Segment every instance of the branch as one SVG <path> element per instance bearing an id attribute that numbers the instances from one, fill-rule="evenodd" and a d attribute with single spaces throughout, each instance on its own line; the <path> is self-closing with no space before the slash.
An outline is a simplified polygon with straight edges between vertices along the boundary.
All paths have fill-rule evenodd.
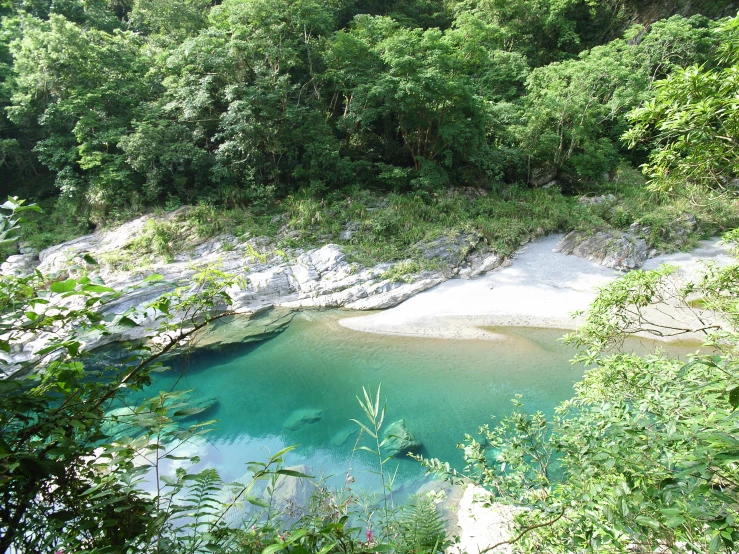
<path id="1" fill-rule="evenodd" d="M 555 523 L 565 515 L 565 508 L 563 507 L 560 514 L 550 521 L 530 526 L 525 528 L 513 539 L 499 542 L 480 551 L 478 554 L 484 554 L 493 550 L 501 546 L 513 544 L 520 540 L 524 535 L 535 529 L 551 525 Z"/>

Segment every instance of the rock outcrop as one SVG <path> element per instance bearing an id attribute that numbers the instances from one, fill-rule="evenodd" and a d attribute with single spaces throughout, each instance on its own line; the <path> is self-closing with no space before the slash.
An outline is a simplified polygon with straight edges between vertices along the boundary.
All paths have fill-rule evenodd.
<path id="1" fill-rule="evenodd" d="M 215 325 L 201 332 L 197 338 L 199 346 L 219 348 L 267 337 L 285 328 L 291 317 L 291 310 L 302 308 L 340 308 L 369 310 L 389 308 L 456 275 L 470 279 L 498 266 L 502 259 L 484 245 L 476 234 L 452 231 L 435 239 L 418 243 L 412 248 L 423 262 L 401 279 L 389 277 L 397 265 L 408 261 L 364 267 L 349 260 L 339 245 L 330 243 L 316 249 L 279 249 L 278 239 L 266 237 L 238 238 L 228 233 L 202 240 L 187 224 L 187 207 L 162 216 L 147 215 L 115 228 L 94 233 L 46 249 L 37 254 L 33 251 L 9 257 L 0 270 L 5 275 L 27 275 L 36 270 L 59 279 L 85 272 L 99 277 L 108 285 L 125 293 L 105 306 L 104 313 L 112 317 L 134 307 L 141 312 L 136 328 L 117 328 L 107 335 L 91 333 L 84 338 L 84 347 L 89 350 L 119 341 L 140 340 L 151 334 L 157 323 L 143 311 L 143 307 L 163 294 L 189 284 L 196 273 L 211 265 L 241 278 L 242 284 L 228 291 L 233 301 L 232 308 L 242 313 L 263 314 L 230 326 Z M 0 358 L 13 372 L 48 344 L 48 336 L 28 336 L 9 353 L 0 353 Z M 168 255 L 140 254 L 137 249 L 157 225 L 176 234 L 176 241 Z M 360 222 L 348 222 L 342 240 L 349 240 L 361 227 Z M 161 281 L 140 285 L 145 278 L 154 273 L 162 275 Z M 89 263 L 91 258 L 99 264 Z"/>
<path id="2" fill-rule="evenodd" d="M 669 226 L 665 226 L 659 237 L 652 237 L 652 227 L 640 222 L 634 222 L 624 231 L 610 229 L 591 234 L 580 231 L 571 231 L 558 244 L 555 251 L 570 255 L 575 255 L 614 269 L 625 271 L 641 268 L 647 259 L 672 251 L 684 249 L 689 243 L 697 226 L 697 220 L 691 213 L 681 213 Z M 615 196 L 609 194 L 596 197 L 581 197 L 580 202 L 587 205 L 610 205 L 618 202 Z M 649 246 L 655 243 L 666 245 L 662 250 Z"/>
<path id="3" fill-rule="evenodd" d="M 570 255 L 575 255 L 600 264 L 604 266 L 620 270 L 631 270 L 641 267 L 648 257 L 649 247 L 644 239 L 631 234 L 614 230 L 598 232 L 591 236 L 578 231 L 574 231 L 566 235 L 557 246 L 556 251 Z"/>
<path id="4" fill-rule="evenodd" d="M 23 277 L 31 275 L 39 263 L 38 255 L 33 253 L 29 254 L 10 255 L 0 266 L 0 274 Z"/>
<path id="5" fill-rule="evenodd" d="M 450 233 L 433 240 L 417 243 L 414 247 L 420 254 L 421 258 L 431 261 L 437 261 L 452 267 L 458 266 L 477 245 L 480 240 L 479 236 L 469 233 Z"/>
<path id="6" fill-rule="evenodd" d="M 447 550 L 448 554 L 459 554 L 484 551 L 492 546 L 511 539 L 513 530 L 514 518 L 517 509 L 511 506 L 493 502 L 490 493 L 481 487 L 470 483 L 465 489 L 459 504 L 456 524 L 459 540 Z M 496 552 L 508 554 L 513 552 L 512 547 L 505 544 L 497 548 Z"/>

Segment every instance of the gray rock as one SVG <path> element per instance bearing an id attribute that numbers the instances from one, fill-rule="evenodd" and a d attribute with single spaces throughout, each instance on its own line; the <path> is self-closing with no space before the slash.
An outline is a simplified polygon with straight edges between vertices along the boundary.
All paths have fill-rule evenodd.
<path id="1" fill-rule="evenodd" d="M 0 266 L 0 271 L 3 275 L 23 277 L 33 274 L 34 271 L 39 262 L 36 254 L 31 253 L 27 254 L 10 255 Z"/>
<path id="2" fill-rule="evenodd" d="M 416 294 L 439 284 L 446 279 L 441 276 L 433 278 L 429 278 L 413 283 L 407 284 L 389 283 L 385 286 L 394 286 L 389 290 L 378 292 L 375 290 L 365 298 L 345 304 L 346 308 L 354 310 L 372 310 L 389 308 L 398 304 Z"/>
<path id="3" fill-rule="evenodd" d="M 20 243 L 19 246 L 19 253 L 22 254 L 30 254 L 34 255 L 38 258 L 39 251 L 38 249 L 30 246 L 24 243 Z"/>
<path id="4" fill-rule="evenodd" d="M 350 221 L 345 225 L 345 229 L 339 233 L 339 240 L 348 241 L 358 232 L 361 227 L 361 222 L 355 221 Z"/>
<path id="5" fill-rule="evenodd" d="M 126 436 L 134 438 L 141 435 L 142 431 L 136 424 L 137 415 L 134 409 L 129 407 L 123 407 L 107 411 L 101 425 L 101 432 L 113 440 L 117 440 Z"/>
<path id="6" fill-rule="evenodd" d="M 416 451 L 421 448 L 422 444 L 408 429 L 404 420 L 402 419 L 391 424 L 386 430 L 384 436 L 386 441 L 384 447 L 385 455 L 393 457 L 405 456 L 407 453 Z"/>
<path id="7" fill-rule="evenodd" d="M 669 228 L 669 236 L 666 238 L 678 248 L 681 248 L 689 242 L 691 234 L 694 232 L 697 226 L 697 221 L 694 215 L 687 213 L 682 213 Z"/>
<path id="8" fill-rule="evenodd" d="M 296 431 L 307 425 L 316 423 L 321 419 L 323 414 L 322 410 L 316 409 L 300 409 L 293 412 L 286 420 L 283 425 L 284 428 L 291 431 Z"/>
<path id="9" fill-rule="evenodd" d="M 208 396 L 206 397 L 185 398 L 184 403 L 188 406 L 185 408 L 180 408 L 176 411 L 188 409 L 193 411 L 197 410 L 197 413 L 186 413 L 180 414 L 183 419 L 187 419 L 193 417 L 198 417 L 218 407 L 219 403 L 218 399 L 216 397 Z"/>
<path id="10" fill-rule="evenodd" d="M 472 279 L 482 274 L 495 269 L 503 263 L 504 258 L 492 252 L 479 252 L 475 251 L 467 258 L 464 264 L 460 267 L 458 275 L 464 279 Z"/>
<path id="11" fill-rule="evenodd" d="M 557 246 L 555 251 L 570 255 L 575 255 L 614 269 L 623 270 L 631 270 L 641 267 L 647 258 L 649 248 L 645 240 L 628 233 L 612 230 L 608 231 L 602 231 L 590 236 L 578 231 L 574 231 L 566 235 Z"/>
<path id="12" fill-rule="evenodd" d="M 284 308 L 266 308 L 250 316 L 236 316 L 225 318 L 205 327 L 193 337 L 191 343 L 200 349 L 219 350 L 233 346 L 266 340 L 277 335 L 286 329 L 294 317 L 295 311 Z"/>
<path id="13" fill-rule="evenodd" d="M 558 172 L 556 168 L 546 167 L 533 169 L 529 178 L 529 185 L 536 187 L 540 187 L 554 180 L 557 176 Z"/>
<path id="14" fill-rule="evenodd" d="M 458 233 L 454 234 L 445 235 L 431 241 L 423 241 L 418 243 L 413 247 L 424 259 L 440 261 L 451 266 L 457 266 L 479 242 L 479 236 L 468 233 Z"/>
<path id="15" fill-rule="evenodd" d="M 609 193 L 609 194 L 602 195 L 593 197 L 580 197 L 578 200 L 581 204 L 586 205 L 598 205 L 607 203 L 611 203 L 616 201 L 615 195 Z"/>
<path id="16" fill-rule="evenodd" d="M 113 440 L 118 440 L 124 437 L 136 438 L 144 433 L 142 425 L 153 424 L 156 417 L 151 413 L 145 411 L 139 412 L 133 407 L 126 406 L 107 411 L 102 422 L 101 431 Z M 202 397 L 183 400 L 187 407 L 178 408 L 175 412 L 187 409 L 197 410 L 197 413 L 181 413 L 181 419 L 188 419 L 192 417 L 197 417 L 218 406 L 218 399 L 214 397 Z"/>

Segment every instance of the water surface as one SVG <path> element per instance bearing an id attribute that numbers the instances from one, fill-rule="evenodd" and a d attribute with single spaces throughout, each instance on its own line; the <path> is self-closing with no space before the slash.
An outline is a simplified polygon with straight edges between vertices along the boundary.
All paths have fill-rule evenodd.
<path id="1" fill-rule="evenodd" d="M 382 385 L 382 397 L 387 406 L 386 425 L 403 418 L 411 432 L 423 443 L 423 454 L 462 467 L 461 451 L 456 447 L 466 433 L 476 433 L 479 426 L 511 412 L 511 398 L 520 393 L 527 408 L 551 414 L 558 403 L 573 396 L 573 384 L 581 378 L 585 368 L 569 363 L 575 351 L 559 342 L 564 330 L 520 328 L 495 330 L 505 335 L 503 340 L 448 340 L 386 336 L 353 331 L 337 325 L 344 312 L 308 312 L 297 315 L 286 331 L 272 339 L 215 354 L 211 352 L 195 353 L 178 363 L 179 367 L 157 377 L 152 390 L 193 389 L 195 395 L 217 397 L 219 405 L 204 416 L 218 420 L 215 431 L 208 436 L 209 443 L 198 448 L 204 464 L 218 467 L 226 481 L 243 477 L 247 460 L 263 460 L 285 445 L 300 444 L 288 460 L 292 464 L 305 464 L 313 468 L 313 474 L 331 477 L 331 483 L 340 487 L 348 470 L 362 489 L 378 490 L 379 478 L 370 472 L 377 462 L 366 451 L 355 452 L 356 434 L 343 441 L 356 427 L 349 419 L 364 419 L 356 398 L 364 387 L 373 392 Z M 398 459 L 398 488 L 412 493 L 424 481 L 424 470 L 411 459 Z M 283 427 L 296 410 L 321 410 L 321 420 L 292 431 Z M 368 444 L 366 435 L 360 443 Z"/>

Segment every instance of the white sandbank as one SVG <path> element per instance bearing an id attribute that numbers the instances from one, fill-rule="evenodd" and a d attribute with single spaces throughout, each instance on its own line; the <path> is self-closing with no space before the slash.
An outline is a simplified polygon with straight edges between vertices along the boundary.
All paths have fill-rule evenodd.
<path id="1" fill-rule="evenodd" d="M 579 321 L 571 316 L 572 312 L 586 309 L 596 296 L 598 288 L 619 277 L 620 273 L 578 257 L 553 252 L 562 235 L 551 235 L 522 247 L 505 266 L 473 280 L 452 279 L 421 293 L 390 309 L 362 317 L 353 317 L 340 320 L 340 325 L 354 330 L 372 333 L 452 339 L 495 339 L 500 337 L 483 326 L 518 326 L 575 329 Z M 647 261 L 643 269 L 653 269 L 663 264 L 677 265 L 686 274 L 694 274 L 706 260 L 725 265 L 731 261 L 727 247 L 719 243 L 719 238 L 700 242 L 700 246 L 691 252 L 658 256 Z"/>

